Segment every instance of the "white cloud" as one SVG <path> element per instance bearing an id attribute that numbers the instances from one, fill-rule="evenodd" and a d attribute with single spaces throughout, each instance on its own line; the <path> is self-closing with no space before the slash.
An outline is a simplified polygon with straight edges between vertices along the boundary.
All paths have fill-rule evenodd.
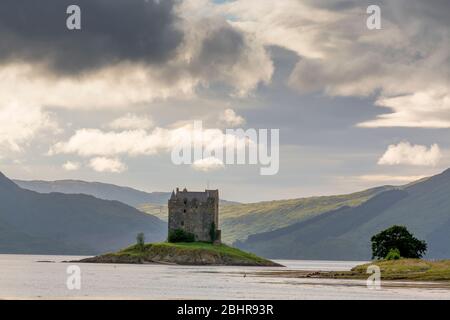
<path id="1" fill-rule="evenodd" d="M 108 126 L 112 129 L 128 129 L 132 130 L 135 129 L 150 129 L 153 125 L 153 123 L 152 119 L 147 116 L 140 116 L 135 114 L 129 113 L 121 117 L 116 119 L 111 122 Z"/>
<path id="2" fill-rule="evenodd" d="M 220 116 L 220 121 L 224 124 L 229 127 L 237 127 L 242 125 L 246 122 L 244 118 L 242 117 L 243 116 L 237 115 L 235 111 L 229 108 L 228 107 Z"/>
<path id="3" fill-rule="evenodd" d="M 80 167 L 80 163 L 77 162 L 67 161 L 62 166 L 64 170 L 69 171 L 75 171 L 79 169 Z"/>
<path id="4" fill-rule="evenodd" d="M 193 162 L 192 166 L 195 170 L 207 172 L 224 168 L 224 164 L 223 164 L 222 160 L 219 159 L 214 157 L 208 157 L 206 158 L 200 159 Z"/>
<path id="5" fill-rule="evenodd" d="M 438 145 L 434 144 L 429 148 L 423 145 L 412 145 L 408 142 L 402 142 L 396 145 L 390 145 L 378 162 L 379 165 L 399 165 L 401 164 L 419 166 L 433 166 L 437 165 L 442 157 L 441 151 Z"/>
<path id="6" fill-rule="evenodd" d="M 127 169 L 125 165 L 120 160 L 116 158 L 97 157 L 90 160 L 89 165 L 92 169 L 98 172 L 103 172 L 120 173 L 126 170 Z"/>
<path id="7" fill-rule="evenodd" d="M 75 154 L 86 157 L 95 156 L 115 156 L 123 154 L 130 156 L 158 154 L 164 152 L 170 152 L 173 148 L 196 143 L 202 145 L 209 150 L 214 150 L 217 146 L 228 145 L 237 145 L 245 148 L 249 142 L 247 138 L 225 133 L 221 129 L 197 128 L 192 124 L 188 123 L 178 127 L 168 129 L 166 128 L 156 127 L 150 132 L 143 130 L 130 130 L 118 132 L 112 131 L 107 132 L 97 129 L 83 129 L 77 130 L 69 140 L 57 143 L 49 150 L 49 155 L 60 154 Z"/>
<path id="8" fill-rule="evenodd" d="M 182 77 L 165 82 L 165 72 L 169 72 L 170 66 L 165 69 L 161 67 L 153 67 L 124 63 L 119 64 L 77 77 L 63 77 L 50 74 L 43 66 L 23 63 L 0 65 L 0 101 L 5 104 L 13 104 L 21 106 L 35 105 L 41 107 L 52 107 L 72 109 L 81 109 L 85 110 L 129 108 L 133 106 L 151 102 L 157 99 L 163 99 L 174 96 L 189 97 L 193 95 L 197 80 L 187 77 Z"/>
<path id="9" fill-rule="evenodd" d="M 133 130 L 118 132 L 111 131 L 105 132 L 99 129 L 78 129 L 75 133 L 67 142 L 60 142 L 54 145 L 50 150 L 49 154 L 67 154 L 74 153 L 83 156 L 96 156 L 94 155 L 109 156 L 123 154 L 135 155 L 144 154 L 151 154 L 156 153 L 159 148 L 164 146 L 165 142 L 160 129 L 155 129 L 151 135 L 143 130 Z"/>
<path id="10" fill-rule="evenodd" d="M 439 90 L 419 91 L 412 94 L 388 98 L 381 98 L 376 101 L 377 106 L 392 108 L 393 113 L 384 114 L 377 117 L 377 119 L 361 123 L 357 126 L 364 127 L 416 127 L 439 128 L 450 128 L 450 90 L 442 88 Z"/>
<path id="11" fill-rule="evenodd" d="M 22 152 L 27 145 L 40 134 L 51 131 L 52 132 L 58 132 L 59 129 L 57 124 L 50 113 L 44 111 L 38 107 L 27 107 L 15 104 L 10 102 L 0 101 L 0 151 L 5 152 Z"/>

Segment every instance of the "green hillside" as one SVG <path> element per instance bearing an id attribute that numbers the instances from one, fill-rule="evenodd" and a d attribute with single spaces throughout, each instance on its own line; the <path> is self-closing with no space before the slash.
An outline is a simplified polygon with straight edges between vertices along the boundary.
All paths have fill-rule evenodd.
<path id="1" fill-rule="evenodd" d="M 370 258 L 370 237 L 377 232 L 395 224 L 404 225 L 419 238 L 427 241 L 429 249 L 427 253 L 427 258 L 450 258 L 450 169 L 440 174 L 420 181 L 395 190 L 385 191 L 356 207 L 343 208 L 325 213 L 311 219 L 269 232 L 252 235 L 246 241 L 238 243 L 239 247 L 266 257 L 275 258 L 309 259 L 365 260 Z"/>
<path id="2" fill-rule="evenodd" d="M 223 241 L 231 243 L 237 240 L 244 240 L 249 235 L 281 228 L 297 222 L 304 221 L 328 211 L 336 209 L 345 206 L 356 206 L 366 201 L 375 195 L 393 187 L 379 187 L 355 193 L 344 195 L 313 197 L 297 199 L 273 201 L 245 204 L 225 206 L 220 208 L 220 227 L 223 231 L 222 232 Z"/>
<path id="3" fill-rule="evenodd" d="M 155 216 L 164 221 L 168 221 L 168 209 L 167 204 L 161 205 L 163 204 L 145 203 L 147 204 L 142 204 L 138 206 L 137 205 L 137 209 L 141 211 L 152 215 Z"/>
<path id="4" fill-rule="evenodd" d="M 384 186 L 350 194 L 342 195 L 314 197 L 243 204 L 221 204 L 220 209 L 220 228 L 222 231 L 222 240 L 227 243 L 231 244 L 238 240 L 245 240 L 248 235 L 274 230 L 284 227 L 297 222 L 304 221 L 325 212 L 346 206 L 353 207 L 359 205 L 379 193 L 394 188 L 390 186 Z M 138 207 L 139 210 L 153 215 L 163 220 L 167 221 L 167 205 L 145 204 Z"/>

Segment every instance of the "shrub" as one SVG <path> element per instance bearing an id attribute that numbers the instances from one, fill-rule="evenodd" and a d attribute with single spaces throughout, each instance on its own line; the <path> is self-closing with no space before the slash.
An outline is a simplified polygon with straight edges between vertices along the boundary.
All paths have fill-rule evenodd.
<path id="1" fill-rule="evenodd" d="M 399 260 L 401 258 L 400 253 L 400 251 L 396 248 L 392 248 L 388 253 L 385 258 L 385 260 Z"/>
<path id="2" fill-rule="evenodd" d="M 171 243 L 180 242 L 195 242 L 195 235 L 189 232 L 187 232 L 181 229 L 177 229 L 173 230 L 170 230 L 168 237 L 168 242 L 173 242 Z"/>
<path id="3" fill-rule="evenodd" d="M 209 232 L 210 234 L 211 242 L 213 242 L 217 239 L 216 230 L 215 224 L 216 223 L 212 222 L 210 228 L 210 232 Z"/>
<path id="4" fill-rule="evenodd" d="M 137 246 L 139 250 L 143 251 L 145 247 L 145 238 L 144 233 L 140 232 L 142 233 L 138 233 L 136 237 Z"/>
<path id="5" fill-rule="evenodd" d="M 395 225 L 375 235 L 371 238 L 372 246 L 372 258 L 384 259 L 392 249 L 397 249 L 401 257 L 406 258 L 421 258 L 425 253 L 427 249 L 427 245 L 425 241 L 419 240 L 412 235 L 407 229 L 406 227 Z"/>

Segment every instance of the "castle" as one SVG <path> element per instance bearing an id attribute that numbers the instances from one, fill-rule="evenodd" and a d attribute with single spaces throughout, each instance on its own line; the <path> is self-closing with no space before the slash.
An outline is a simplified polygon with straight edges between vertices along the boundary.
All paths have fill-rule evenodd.
<path id="1" fill-rule="evenodd" d="M 218 229 L 219 219 L 219 194 L 218 190 L 205 190 L 205 192 L 188 192 L 185 187 L 181 192 L 178 187 L 175 192 L 173 191 L 168 203 L 168 226 L 169 232 L 179 229 L 194 235 L 196 241 L 215 242 L 220 244 L 221 233 Z"/>

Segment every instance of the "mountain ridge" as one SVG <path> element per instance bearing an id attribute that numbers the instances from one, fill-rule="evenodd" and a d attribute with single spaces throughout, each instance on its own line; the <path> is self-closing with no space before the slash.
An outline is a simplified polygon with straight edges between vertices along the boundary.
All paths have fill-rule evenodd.
<path id="1" fill-rule="evenodd" d="M 371 258 L 370 245 L 370 236 L 394 224 L 406 225 L 418 238 L 426 240 L 430 246 L 426 257 L 437 259 L 450 257 L 450 169 L 439 174 L 405 186 L 383 192 L 364 203 L 352 208 L 342 208 L 322 214 L 315 218 L 272 231 L 249 236 L 247 240 L 235 242 L 238 247 L 269 258 L 300 259 L 325 259 L 366 260 Z M 374 201 L 388 206 L 368 208 Z M 347 228 L 339 233 L 344 224 Z"/>
<path id="2" fill-rule="evenodd" d="M 12 181 L 22 188 L 42 193 L 58 192 L 68 194 L 88 194 L 100 199 L 109 200 L 115 200 L 137 208 L 146 204 L 161 205 L 166 205 L 169 198 L 170 198 L 171 192 L 162 192 L 158 191 L 154 192 L 147 192 L 130 187 L 107 183 L 92 181 L 87 181 L 75 179 L 68 179 L 51 181 L 41 180 L 23 180 L 15 179 Z M 221 200 L 221 204 L 233 204 L 238 202 Z"/>
<path id="3" fill-rule="evenodd" d="M 22 189 L 0 172 L 0 231 L 0 253 L 57 254 L 96 254 L 108 251 L 115 250 L 134 242 L 137 232 L 145 232 L 147 239 L 151 241 L 160 241 L 166 238 L 166 223 L 151 215 L 139 211 L 135 208 L 114 200 L 102 200 L 86 194 L 43 193 Z"/>

